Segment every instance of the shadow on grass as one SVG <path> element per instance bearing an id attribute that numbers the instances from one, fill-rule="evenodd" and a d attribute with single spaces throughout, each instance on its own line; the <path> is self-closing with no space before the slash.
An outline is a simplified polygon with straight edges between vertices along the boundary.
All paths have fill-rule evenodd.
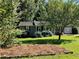
<path id="1" fill-rule="evenodd" d="M 44 40 L 40 39 L 42 40 L 37 39 L 39 40 L 28 40 L 20 41 L 24 44 L 63 44 L 61 43 L 65 44 L 70 43 L 73 41 L 75 40 L 68 40 L 60 39 L 62 40 L 52 39 L 54 40 L 50 39 L 49 40 L 43 39 Z"/>

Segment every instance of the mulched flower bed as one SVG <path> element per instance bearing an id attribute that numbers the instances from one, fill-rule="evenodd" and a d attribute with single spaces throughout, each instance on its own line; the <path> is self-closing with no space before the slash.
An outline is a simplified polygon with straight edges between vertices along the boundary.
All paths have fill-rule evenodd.
<path id="1" fill-rule="evenodd" d="M 65 54 L 63 53 L 67 54 L 68 53 L 73 53 L 69 51 L 64 48 L 61 47 L 57 45 L 50 45 L 46 44 L 48 45 L 44 44 L 46 45 L 42 44 L 37 44 L 35 45 L 29 44 L 27 45 L 14 45 L 13 47 L 4 49 L 2 48 L 0 48 L 0 57 L 15 57 L 28 56 L 33 56 L 46 55 L 50 55 L 61 54 Z"/>

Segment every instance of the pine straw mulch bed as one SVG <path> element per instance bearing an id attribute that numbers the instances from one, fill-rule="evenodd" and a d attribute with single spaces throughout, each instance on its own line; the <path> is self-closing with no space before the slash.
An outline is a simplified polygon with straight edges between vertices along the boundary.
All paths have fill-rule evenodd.
<path id="1" fill-rule="evenodd" d="M 30 56 L 34 56 L 45 55 L 52 55 L 59 54 L 63 54 L 74 53 L 70 51 L 69 51 L 64 48 L 60 47 L 59 45 L 55 45 L 43 44 L 38 44 L 32 45 L 34 44 L 29 44 L 27 45 L 14 45 L 14 46 L 10 48 L 5 48 L 7 49 L 3 48 L 0 48 L 0 57 L 21 57 L 28 56 L 26 57 Z"/>

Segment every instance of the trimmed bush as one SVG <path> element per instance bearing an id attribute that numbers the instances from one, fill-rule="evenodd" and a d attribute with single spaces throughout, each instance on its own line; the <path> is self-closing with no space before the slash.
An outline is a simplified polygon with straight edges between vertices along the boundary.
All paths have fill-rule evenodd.
<path id="1" fill-rule="evenodd" d="M 42 35 L 45 37 L 52 36 L 54 34 L 50 31 L 42 31 Z"/>
<path id="2" fill-rule="evenodd" d="M 39 32 L 35 32 L 35 36 L 38 37 L 43 37 L 41 32 L 37 31 Z"/>

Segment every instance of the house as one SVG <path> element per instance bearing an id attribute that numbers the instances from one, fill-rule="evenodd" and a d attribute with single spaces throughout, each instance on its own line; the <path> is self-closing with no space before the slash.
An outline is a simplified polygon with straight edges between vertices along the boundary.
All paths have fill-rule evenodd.
<path id="1" fill-rule="evenodd" d="M 20 22 L 18 26 L 20 29 L 30 30 L 35 31 L 39 31 L 51 29 L 52 28 L 47 27 L 51 24 L 49 22 L 45 21 L 22 21 L 24 22 Z"/>
<path id="2" fill-rule="evenodd" d="M 56 31 L 56 30 L 51 27 L 49 22 L 47 21 L 37 21 L 33 20 L 35 21 L 24 21 L 19 23 L 18 27 L 21 29 L 30 30 L 30 32 L 41 31 L 45 30 L 49 30 L 53 32 L 55 35 Z M 78 34 L 79 32 L 79 27 L 75 27 L 75 29 L 73 26 L 69 25 L 65 27 L 63 31 L 64 34 Z"/>

